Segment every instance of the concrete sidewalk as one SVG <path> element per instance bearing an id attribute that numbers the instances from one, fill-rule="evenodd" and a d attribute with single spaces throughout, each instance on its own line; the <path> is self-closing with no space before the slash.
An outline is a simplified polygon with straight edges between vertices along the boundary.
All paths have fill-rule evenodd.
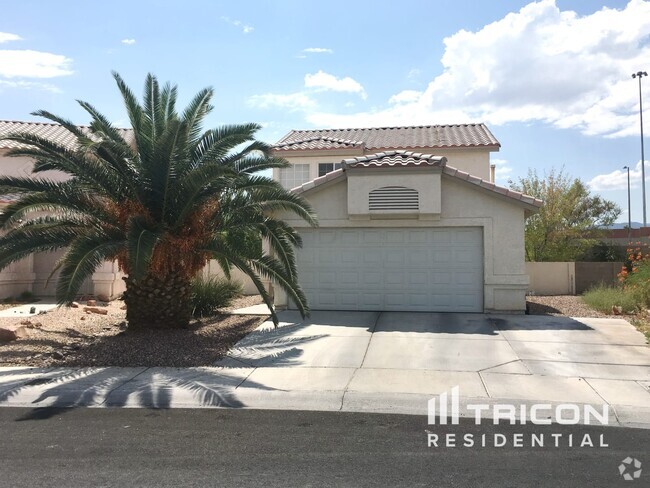
<path id="1" fill-rule="evenodd" d="M 542 402 L 553 405 L 568 403 L 611 406 L 610 425 L 650 426 L 650 349 L 645 343 L 645 337 L 621 319 L 576 319 L 536 316 L 495 316 L 471 314 L 385 313 L 365 312 L 316 312 L 305 322 L 292 312 L 281 312 L 282 327 L 275 329 L 268 322 L 238 343 L 226 358 L 211 368 L 114 368 L 58 369 L 0 368 L 0 406 L 109 406 L 159 408 L 188 407 L 192 408 L 223 407 L 400 413 L 426 415 L 428 399 L 459 385 L 462 404 L 503 402 L 527 405 Z"/>

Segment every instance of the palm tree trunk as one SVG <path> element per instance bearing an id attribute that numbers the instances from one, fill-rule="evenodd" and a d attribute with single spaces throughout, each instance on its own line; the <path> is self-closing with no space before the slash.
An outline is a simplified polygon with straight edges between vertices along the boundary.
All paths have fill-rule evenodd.
<path id="1" fill-rule="evenodd" d="M 181 274 L 176 273 L 163 277 L 148 275 L 137 281 L 129 277 L 124 278 L 126 285 L 126 291 L 123 296 L 125 302 L 128 327 L 133 329 L 152 328 L 180 328 L 188 326 L 191 315 L 191 308 L 190 297 L 191 289 L 189 280 Z"/>

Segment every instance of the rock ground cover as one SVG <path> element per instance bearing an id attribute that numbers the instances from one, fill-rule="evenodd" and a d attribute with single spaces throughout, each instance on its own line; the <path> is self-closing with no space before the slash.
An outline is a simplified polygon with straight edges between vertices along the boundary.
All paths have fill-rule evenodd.
<path id="1" fill-rule="evenodd" d="M 88 312 L 86 302 L 80 302 L 79 308 L 61 307 L 44 314 L 30 317 L 0 318 L 0 326 L 23 326 L 27 331 L 27 336 L 7 343 L 0 343 L 0 366 L 30 366 L 45 367 L 58 366 L 166 366 L 175 367 L 208 366 L 218 360 L 240 339 L 260 325 L 266 317 L 227 314 L 227 310 L 214 316 L 192 321 L 188 328 L 173 330 L 147 330 L 137 331 L 127 330 L 123 302 L 117 300 L 109 303 L 97 302 L 95 306 L 101 313 Z M 234 302 L 231 309 L 260 303 L 259 297 L 242 297 Z"/>

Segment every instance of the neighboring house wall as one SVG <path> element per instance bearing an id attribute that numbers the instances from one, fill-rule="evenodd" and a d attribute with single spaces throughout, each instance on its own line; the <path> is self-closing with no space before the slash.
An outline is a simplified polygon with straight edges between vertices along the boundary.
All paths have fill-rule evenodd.
<path id="1" fill-rule="evenodd" d="M 63 254 L 63 250 L 52 253 L 37 253 L 27 259 L 11 265 L 0 272 L 0 298 L 17 295 L 24 291 L 30 291 L 38 296 L 51 297 L 55 296 L 58 273 L 51 274 L 58 260 Z M 117 271 L 117 264 L 107 262 L 89 279 L 83 284 L 79 292 L 82 295 L 103 295 L 113 298 L 118 297 L 124 290 L 124 283 L 122 279 L 122 274 Z M 56 181 L 63 181 L 68 178 L 64 173 L 56 171 L 49 171 L 32 175 L 33 162 L 30 158 L 20 157 L 9 157 L 6 149 L 0 149 L 0 174 L 8 176 L 45 178 Z"/>
<path id="2" fill-rule="evenodd" d="M 231 280 L 241 283 L 243 287 L 243 295 L 256 295 L 260 293 L 251 279 L 244 273 L 240 270 L 235 268 L 231 270 Z M 225 275 L 221 269 L 221 268 L 216 260 L 211 260 L 203 270 L 203 274 L 204 278 L 213 277 L 225 278 Z M 263 283 L 268 284 L 268 280 L 263 280 Z"/>
<path id="3" fill-rule="evenodd" d="M 449 148 L 445 149 L 427 148 L 416 148 L 409 151 L 446 157 L 449 165 L 490 182 L 490 151 L 485 148 Z M 346 152 L 338 151 L 305 151 L 297 154 L 288 152 L 278 151 L 277 155 L 286 159 L 293 165 L 298 164 L 305 164 L 309 165 L 308 173 L 304 173 L 303 180 L 294 185 L 285 185 L 290 189 L 318 177 L 319 173 L 318 165 L 322 163 L 338 164 L 344 159 L 362 156 L 363 152 L 356 150 Z M 273 169 L 273 178 L 281 182 L 280 169 Z M 367 154 L 381 151 L 366 151 Z"/>
<path id="4" fill-rule="evenodd" d="M 12 264 L 5 268 L 0 274 L 0 298 L 14 297 L 25 291 L 32 291 L 32 284 L 34 279 L 34 275 L 32 269 L 32 255 L 28 258 Z"/>
<path id="5" fill-rule="evenodd" d="M 52 253 L 37 253 L 0 271 L 0 299 L 5 297 L 16 296 L 25 291 L 29 291 L 38 296 L 47 297 L 55 297 L 58 273 L 51 274 L 64 250 Z M 117 263 L 106 262 L 97 270 L 95 274 L 82 285 L 79 294 L 84 295 L 106 296 L 112 298 L 118 298 L 125 290 L 124 275 L 118 269 Z M 33 162 L 30 158 L 16 157 L 8 157 L 6 149 L 0 149 L 0 174 L 9 176 L 22 177 L 27 177 L 31 176 L 47 178 L 57 181 L 63 181 L 68 177 L 64 174 L 56 171 L 49 171 L 32 175 Z M 237 270 L 233 270 L 233 278 L 243 284 L 245 294 L 258 294 L 252 280 Z M 209 275 L 224 276 L 214 260 L 206 266 L 204 273 Z"/>
<path id="6" fill-rule="evenodd" d="M 28 177 L 32 175 L 33 162 L 30 158 L 22 157 L 9 157 L 7 154 L 9 150 L 0 148 L 0 175 L 19 177 Z M 58 171 L 48 171 L 40 173 L 35 176 L 41 178 L 46 178 L 57 181 L 62 181 L 68 178 L 66 175 Z"/>

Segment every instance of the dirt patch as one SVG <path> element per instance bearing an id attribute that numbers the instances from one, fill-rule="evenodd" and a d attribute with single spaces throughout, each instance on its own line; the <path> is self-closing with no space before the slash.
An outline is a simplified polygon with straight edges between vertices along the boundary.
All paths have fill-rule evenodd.
<path id="1" fill-rule="evenodd" d="M 115 301 L 108 304 L 97 303 L 97 307 L 107 311 L 106 315 L 84 312 L 83 304 L 80 308 L 60 307 L 45 314 L 26 318 L 0 318 L 0 324 L 29 322 L 29 337 L 0 345 L 0 366 L 35 366 L 40 367 L 81 366 L 162 366 L 177 367 L 208 366 L 223 357 L 235 343 L 260 325 L 267 317 L 220 314 L 192 322 L 187 329 L 147 331 L 131 331 L 126 328 L 125 311 L 121 309 L 123 302 Z"/>
<path id="2" fill-rule="evenodd" d="M 528 296 L 527 299 L 528 310 L 530 315 L 546 315 L 576 317 L 598 317 L 596 318 L 608 317 L 608 315 L 594 309 L 585 304 L 580 296 Z"/>

